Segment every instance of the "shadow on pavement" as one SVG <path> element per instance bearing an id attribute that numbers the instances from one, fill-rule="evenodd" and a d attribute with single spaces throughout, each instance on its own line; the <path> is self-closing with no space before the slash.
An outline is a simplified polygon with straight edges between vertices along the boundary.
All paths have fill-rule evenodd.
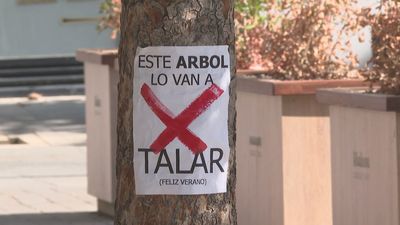
<path id="1" fill-rule="evenodd" d="M 26 102 L 11 104 L 0 104 L 0 125 L 1 123 L 0 132 L 7 134 L 17 134 L 34 132 L 40 130 L 63 131 L 69 131 L 73 132 L 84 133 L 85 129 L 84 125 L 85 121 L 85 113 L 84 109 L 85 105 L 85 101 L 80 99 L 72 99 L 70 100 L 56 100 L 41 102 Z"/>
<path id="2" fill-rule="evenodd" d="M 0 116 L 1 130 L 6 133 L 16 134 L 33 132 L 43 130 L 52 130 L 57 131 L 59 130 L 83 133 L 85 132 L 84 123 L 85 125 L 85 104 L 84 100 L 75 100 L 54 101 L 46 102 L 31 102 L 12 104 L 0 104 Z"/>
<path id="3" fill-rule="evenodd" d="M 3 225 L 112 225 L 113 223 L 112 218 L 101 215 L 95 212 L 79 212 L 77 213 L 56 213 L 34 214 L 27 214 L 5 215 L 0 215 L 0 224 Z"/>

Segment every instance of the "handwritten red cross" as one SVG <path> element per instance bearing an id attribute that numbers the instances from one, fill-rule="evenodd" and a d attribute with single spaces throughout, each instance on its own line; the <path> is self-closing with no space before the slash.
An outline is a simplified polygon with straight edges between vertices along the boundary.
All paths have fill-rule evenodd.
<path id="1" fill-rule="evenodd" d="M 216 85 L 214 83 L 208 88 L 182 111 L 179 115 L 173 118 L 173 113 L 160 101 L 147 84 L 143 84 L 141 88 L 141 94 L 150 108 L 155 114 L 166 126 L 166 127 L 150 146 L 154 153 L 158 154 L 160 152 L 171 142 L 177 137 L 185 145 L 195 154 L 203 152 L 208 146 L 197 136 L 190 131 L 188 127 L 194 120 L 210 107 L 213 102 L 221 96 L 224 91 Z"/>

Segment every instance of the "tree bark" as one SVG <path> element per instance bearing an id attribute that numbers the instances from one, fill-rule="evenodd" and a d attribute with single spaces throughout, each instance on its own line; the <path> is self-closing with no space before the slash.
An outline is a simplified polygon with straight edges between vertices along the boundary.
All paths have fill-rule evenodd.
<path id="1" fill-rule="evenodd" d="M 205 225 L 218 224 L 237 224 L 235 202 L 236 169 L 235 164 L 235 120 L 236 116 L 235 103 L 236 98 L 235 89 L 235 72 L 233 0 L 124 0 L 122 4 L 121 25 L 121 38 L 119 50 L 120 81 L 119 85 L 118 110 L 118 122 L 117 175 L 117 189 L 115 207 L 115 224 L 122 225 L 138 225 L 201 224 Z M 133 103 L 132 99 L 134 74 L 133 69 L 134 59 L 137 47 L 158 46 L 195 46 L 197 45 L 228 45 L 230 55 L 231 79 L 228 124 L 230 149 L 227 192 L 222 194 L 183 196 L 157 195 L 149 196 L 135 196 L 133 156 Z"/>

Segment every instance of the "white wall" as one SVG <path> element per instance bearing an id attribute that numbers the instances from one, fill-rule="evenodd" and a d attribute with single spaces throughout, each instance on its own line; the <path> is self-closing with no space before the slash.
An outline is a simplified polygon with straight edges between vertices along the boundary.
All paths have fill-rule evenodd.
<path id="1" fill-rule="evenodd" d="M 360 63 L 360 67 L 365 67 L 372 56 L 372 46 L 371 39 L 372 37 L 371 32 L 371 28 L 372 27 L 368 26 L 363 29 L 359 31 L 359 33 L 354 36 L 346 38 L 345 38 L 344 42 L 345 42 L 350 39 L 351 47 L 352 51 L 356 54 L 358 58 Z M 357 7 L 370 7 L 374 8 L 374 6 L 377 6 L 380 2 L 380 0 L 359 0 Z M 365 41 L 360 43 L 359 39 L 359 35 L 363 34 Z M 344 54 L 342 53 L 338 53 L 338 55 L 344 56 Z"/>

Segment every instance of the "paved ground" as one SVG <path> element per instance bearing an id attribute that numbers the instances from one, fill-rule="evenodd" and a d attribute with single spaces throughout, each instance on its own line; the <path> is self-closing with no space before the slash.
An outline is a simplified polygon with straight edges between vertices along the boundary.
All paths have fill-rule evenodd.
<path id="1" fill-rule="evenodd" d="M 26 98 L 0 98 L 0 134 L 12 136 L 16 135 L 27 140 L 30 145 L 73 145 L 85 146 L 84 108 L 84 96 L 67 96 L 65 97 L 49 97 L 41 98 L 36 101 L 30 101 Z"/>
<path id="2" fill-rule="evenodd" d="M 41 98 L 37 101 L 29 101 L 25 98 L 14 98 L 0 99 L 0 225 L 65 225 L 69 224 L 86 225 L 104 225 L 112 224 L 112 219 L 96 214 L 96 200 L 87 194 L 86 187 L 86 158 L 84 119 L 84 96 L 69 96 L 67 97 L 51 97 Z M 4 143 L 11 138 L 18 138 L 26 144 L 16 144 Z"/>

